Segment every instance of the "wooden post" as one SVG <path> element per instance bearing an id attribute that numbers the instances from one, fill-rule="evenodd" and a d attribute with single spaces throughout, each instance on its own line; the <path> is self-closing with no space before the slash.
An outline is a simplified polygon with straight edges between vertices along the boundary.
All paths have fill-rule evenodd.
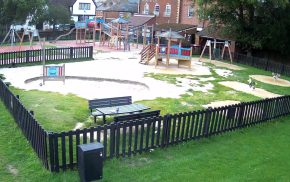
<path id="1" fill-rule="evenodd" d="M 137 35 L 136 48 L 138 48 L 139 40 L 139 29 L 137 29 Z"/>
<path id="2" fill-rule="evenodd" d="M 208 39 L 204 47 L 200 56 L 199 61 L 201 61 L 201 60 L 206 48 L 209 47 L 209 52 L 210 58 L 211 60 L 211 41 L 209 40 Z"/>
<path id="3" fill-rule="evenodd" d="M 171 42 L 171 38 L 169 38 L 168 41 L 168 47 L 167 45 L 168 49 L 167 47 L 167 52 L 166 65 L 169 66 L 170 52 Z"/>
<path id="4" fill-rule="evenodd" d="M 94 17 L 94 21 L 93 34 L 93 46 L 95 46 L 96 36 L 96 16 Z"/>
<path id="5" fill-rule="evenodd" d="M 147 29 L 147 25 L 146 23 L 143 29 L 143 49 L 145 47 L 146 43 L 146 37 Z"/>
<path id="6" fill-rule="evenodd" d="M 158 64 L 159 53 L 160 41 L 160 37 L 158 37 L 158 40 L 155 53 L 155 69 Z"/>
<path id="7" fill-rule="evenodd" d="M 154 28 L 154 25 L 152 25 L 151 28 L 151 44 L 154 44 L 154 37 L 152 36 L 154 36 L 153 32 Z"/>
<path id="8" fill-rule="evenodd" d="M 226 40 L 223 48 L 222 53 L 222 54 L 221 58 L 224 59 L 224 54 L 226 47 L 228 50 L 231 62 L 232 63 L 233 62 L 232 58 L 231 51 L 229 44 L 228 40 L 227 42 Z"/>

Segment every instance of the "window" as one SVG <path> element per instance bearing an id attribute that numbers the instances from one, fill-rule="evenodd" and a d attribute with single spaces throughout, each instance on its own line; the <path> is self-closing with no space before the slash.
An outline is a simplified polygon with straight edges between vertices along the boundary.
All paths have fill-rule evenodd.
<path id="1" fill-rule="evenodd" d="M 165 9 L 164 16 L 171 16 L 171 5 L 167 3 Z"/>
<path id="2" fill-rule="evenodd" d="M 149 14 L 149 6 L 147 2 L 144 6 L 144 14 Z"/>
<path id="3" fill-rule="evenodd" d="M 189 6 L 188 9 L 188 17 L 193 17 L 194 15 L 194 7 L 193 6 Z"/>
<path id="4" fill-rule="evenodd" d="M 79 3 L 79 10 L 90 10 L 91 6 L 91 4 L 89 3 Z"/>
<path id="5" fill-rule="evenodd" d="M 159 4 L 155 4 L 154 13 L 154 15 L 159 16 L 160 8 Z"/>

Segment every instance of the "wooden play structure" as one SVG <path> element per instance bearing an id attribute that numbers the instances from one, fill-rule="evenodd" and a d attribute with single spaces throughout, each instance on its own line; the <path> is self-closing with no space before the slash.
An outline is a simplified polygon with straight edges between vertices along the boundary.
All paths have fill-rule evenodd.
<path id="1" fill-rule="evenodd" d="M 76 43 L 81 43 L 79 44 L 86 43 L 93 43 L 93 45 L 95 45 L 96 39 L 96 33 L 97 31 L 101 32 L 102 31 L 102 27 L 101 25 L 104 21 L 105 20 L 101 19 L 95 17 L 94 19 L 87 19 L 86 21 L 82 22 L 77 22 L 75 23 L 76 37 Z M 88 41 L 91 40 L 93 41 Z"/>
<path id="2" fill-rule="evenodd" d="M 186 66 L 191 69 L 192 46 L 191 48 L 187 48 L 181 47 L 181 40 L 185 38 L 176 32 L 170 30 L 170 31 L 165 32 L 158 35 L 157 34 L 158 40 L 158 42 L 156 47 L 155 56 L 155 67 L 157 66 L 159 61 L 161 60 L 162 62 L 162 58 L 166 58 L 166 65 L 169 66 L 170 59 L 176 59 L 178 62 L 178 67 L 182 66 Z M 167 45 L 160 45 L 160 38 L 162 38 L 162 37 L 167 39 L 168 40 Z M 179 43 L 178 45 L 174 45 L 171 43 L 175 41 L 178 41 Z"/>
<path id="3" fill-rule="evenodd" d="M 207 40 L 205 45 L 200 56 L 199 61 L 201 61 L 202 57 L 204 54 L 206 49 L 208 48 L 209 54 L 209 59 L 212 60 L 212 44 L 214 44 L 214 50 L 216 50 L 216 45 L 219 44 L 224 44 L 222 51 L 221 57 L 222 61 L 224 58 L 224 54 L 226 49 L 228 50 L 229 55 L 231 63 L 232 63 L 233 59 L 232 60 L 232 55 L 230 47 L 229 41 L 219 42 L 218 43 L 215 39 L 213 43 L 211 40 Z"/>
<path id="4" fill-rule="evenodd" d="M 126 50 L 130 50 L 129 43 L 129 26 L 128 21 L 122 18 L 117 18 L 108 23 L 103 22 L 101 27 L 99 35 L 100 35 L 100 46 L 104 46 L 107 41 L 109 47 L 117 49 L 117 50 L 122 49 Z"/>

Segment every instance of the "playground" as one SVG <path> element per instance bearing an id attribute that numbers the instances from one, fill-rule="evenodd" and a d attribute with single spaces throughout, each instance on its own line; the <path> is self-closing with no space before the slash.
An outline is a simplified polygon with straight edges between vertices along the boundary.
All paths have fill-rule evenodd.
<path id="1" fill-rule="evenodd" d="M 167 44 L 161 45 L 158 39 L 157 46 L 148 45 L 130 46 L 126 36 L 127 28 L 123 21 L 118 19 L 116 27 L 122 27 L 120 32 L 110 33 L 103 33 L 104 37 L 99 41 L 92 41 L 82 37 L 90 30 L 79 25 L 76 40 L 68 41 L 59 40 L 44 43 L 50 46 L 93 46 L 93 60 L 65 61 L 57 61 L 53 64 L 41 62 L 37 65 L 24 66 L 20 64 L 10 68 L 0 68 L 0 72 L 5 78 L 5 82 L 9 82 L 12 93 L 19 96 L 21 101 L 45 130 L 55 134 L 56 148 L 63 153 L 56 154 L 64 167 L 69 160 L 73 162 L 74 149 L 71 143 L 80 141 L 84 143 L 89 140 L 105 142 L 110 141 L 110 137 L 115 134 L 110 126 L 117 128 L 116 137 L 122 135 L 124 155 L 131 155 L 129 152 L 125 154 L 125 149 L 130 151 L 133 147 L 132 140 L 138 143 L 140 137 L 141 153 L 143 144 L 150 153 L 144 154 L 138 157 L 121 160 L 111 160 L 106 162 L 104 179 L 111 181 L 128 181 L 123 175 L 132 176 L 132 181 L 140 176 L 138 173 L 154 174 L 158 173 L 158 177 L 145 178 L 152 180 L 163 180 L 167 177 L 155 168 L 170 168 L 172 174 L 181 168 L 186 171 L 184 163 L 179 163 L 175 168 L 176 158 L 187 160 L 186 166 L 194 164 L 195 169 L 203 166 L 205 170 L 209 170 L 208 161 L 215 166 L 219 166 L 217 170 L 222 174 L 239 166 L 249 173 L 254 169 L 264 171 L 260 164 L 269 161 L 264 155 L 269 149 L 269 143 L 274 146 L 278 140 L 282 143 L 276 146 L 282 150 L 288 151 L 287 145 L 288 141 L 282 141 L 274 135 L 276 126 L 282 136 L 289 133 L 283 122 L 245 130 L 212 139 L 205 139 L 200 142 L 184 144 L 180 138 L 189 134 L 189 125 L 181 124 L 191 120 L 179 117 L 183 113 L 193 113 L 191 128 L 201 129 L 197 125 L 203 122 L 210 112 L 216 112 L 210 115 L 213 121 L 222 121 L 223 117 L 231 126 L 239 112 L 244 112 L 241 108 L 246 108 L 245 119 L 257 118 L 252 109 L 256 112 L 258 117 L 263 116 L 260 111 L 268 107 L 268 103 L 281 103 L 270 99 L 289 94 L 290 90 L 290 78 L 283 75 L 228 61 L 219 61 L 200 56 L 192 56 L 192 48 L 182 47 L 180 42 L 182 38 L 170 30 L 156 37 L 168 39 Z M 108 118 L 108 126 L 99 121 L 95 124 L 88 108 L 88 100 L 123 96 L 132 96 L 134 103 L 147 105 L 152 110 L 160 110 L 162 115 L 179 113 L 174 116 L 171 124 L 174 129 L 169 137 L 174 144 L 181 142 L 183 144 L 165 149 L 169 152 L 153 148 L 148 148 L 149 140 L 154 143 L 154 137 L 161 138 L 160 129 L 164 127 L 166 122 L 149 125 L 142 121 L 140 125 L 124 125 L 115 127 L 112 116 Z M 66 176 L 56 175 L 58 178 L 75 180 L 77 172 L 73 171 Z M 18 169 L 13 165 L 8 165 L 7 170 L 18 176 Z M 259 167 L 253 162 L 254 167 L 240 166 L 243 161 L 250 163 L 256 159 Z M 35 49 L 44 45 L 36 43 L 27 45 L 27 50 Z M 207 179 L 208 176 L 199 174 L 198 179 Z M 237 106 L 237 104 L 250 103 L 254 101 L 259 103 Z M 216 161 L 217 157 L 227 154 L 220 161 Z M 204 49 L 203 54 L 206 48 L 212 46 L 210 41 Z M 19 49 L 18 45 L 6 47 Z M 233 160 L 232 155 L 238 156 L 238 160 Z M 41 173 L 39 178 L 50 175 Z M 228 45 L 224 42 L 224 48 L 229 50 Z M 108 39 L 109 35 L 114 35 L 114 39 Z M 90 26 L 96 29 L 96 22 Z M 9 103 L 10 107 L 15 107 L 13 102 Z M 122 171 L 122 174 L 117 174 L 113 171 Z M 135 135 L 140 127 L 140 135 Z M 273 170 L 269 164 L 266 169 Z M 268 136 L 261 130 L 267 130 Z M 107 29 L 116 30 L 112 26 Z M 21 49 L 25 49 L 25 45 L 21 45 Z M 200 133 L 192 129 L 192 133 Z M 116 142 L 117 147 L 122 142 Z M 269 99 L 264 102 L 260 99 Z M 276 164 L 274 170 L 280 165 Z M 207 126 L 213 127 L 214 123 Z M 260 141 L 257 136 L 262 136 Z M 187 128 L 187 134 L 183 134 Z M 108 143 L 107 148 L 112 147 Z M 132 174 L 132 168 L 136 173 Z M 187 171 L 190 175 L 193 171 Z M 219 165 L 225 163 L 230 165 Z M 203 137 L 203 134 L 196 137 Z M 285 159 L 290 158 L 285 155 Z M 211 174 L 211 170 L 206 173 Z"/>

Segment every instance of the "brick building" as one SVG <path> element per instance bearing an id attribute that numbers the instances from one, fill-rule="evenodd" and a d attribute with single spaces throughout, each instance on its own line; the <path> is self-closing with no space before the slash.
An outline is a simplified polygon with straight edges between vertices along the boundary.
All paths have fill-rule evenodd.
<path id="1" fill-rule="evenodd" d="M 175 31 L 182 33 L 188 41 L 192 44 L 198 44 L 200 43 L 195 41 L 195 35 L 197 27 L 203 27 L 204 23 L 199 20 L 197 12 L 198 6 L 197 0 L 140 0 L 139 9 L 139 14 L 147 14 L 156 16 L 156 30 L 159 31 L 165 30 L 170 28 Z M 184 29 L 181 28 L 184 27 Z"/>

